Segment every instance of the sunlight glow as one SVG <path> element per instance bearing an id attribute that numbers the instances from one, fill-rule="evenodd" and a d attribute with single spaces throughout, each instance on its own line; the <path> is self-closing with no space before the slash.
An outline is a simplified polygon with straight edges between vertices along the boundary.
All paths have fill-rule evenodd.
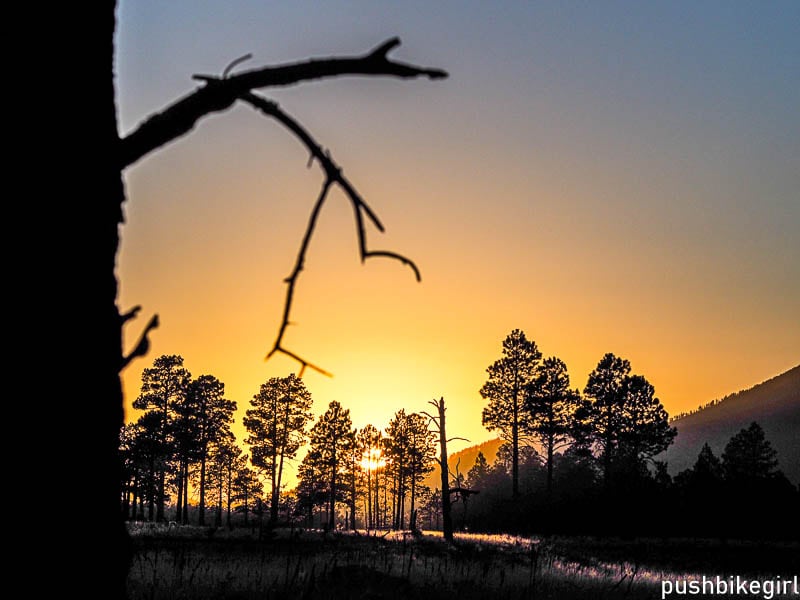
<path id="1" fill-rule="evenodd" d="M 368 452 L 364 453 L 360 464 L 363 469 L 369 471 L 375 471 L 384 468 L 386 465 L 386 460 L 382 455 L 382 451 L 378 448 L 373 448 Z"/>

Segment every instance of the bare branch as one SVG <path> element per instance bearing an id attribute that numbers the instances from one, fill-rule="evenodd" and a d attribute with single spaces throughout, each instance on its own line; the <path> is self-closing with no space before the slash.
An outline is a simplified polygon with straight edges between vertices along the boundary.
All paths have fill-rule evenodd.
<path id="1" fill-rule="evenodd" d="M 120 141 L 118 159 L 121 169 L 131 165 L 151 152 L 192 130 L 199 119 L 211 113 L 227 110 L 238 98 L 253 90 L 268 87 L 289 86 L 300 82 L 346 75 L 386 76 L 404 78 L 425 76 L 431 79 L 447 78 L 447 73 L 441 69 L 425 68 L 390 60 L 387 54 L 401 43 L 398 38 L 391 38 L 364 56 L 315 59 L 306 61 L 245 71 L 223 79 L 200 75 L 194 77 L 207 84 L 181 98 L 161 112 L 153 115 L 141 124 L 137 129 Z"/>
<path id="2" fill-rule="evenodd" d="M 410 267 L 414 273 L 417 281 L 421 280 L 419 269 L 413 261 L 397 253 L 386 251 L 371 251 L 367 249 L 363 215 L 365 214 L 380 232 L 384 231 L 383 225 L 372 210 L 343 174 L 341 169 L 329 155 L 302 125 L 280 108 L 277 103 L 259 96 L 251 92 L 243 94 L 242 99 L 267 116 L 273 117 L 293 133 L 303 143 L 310 153 L 310 161 L 317 160 L 326 176 L 321 192 L 312 210 L 306 230 L 298 252 L 297 259 L 292 273 L 286 278 L 287 288 L 282 320 L 276 340 L 266 359 L 279 352 L 296 359 L 301 365 L 300 378 L 307 366 L 329 377 L 331 374 L 288 351 L 282 345 L 284 334 L 290 323 L 290 315 L 296 283 L 300 273 L 303 269 L 307 250 L 315 229 L 319 214 L 331 187 L 334 183 L 340 186 L 350 201 L 355 213 L 360 256 L 362 261 L 372 257 L 383 257 L 395 259 Z"/>
<path id="3" fill-rule="evenodd" d="M 470 440 L 462 437 L 451 437 L 453 438 L 448 438 L 447 441 L 448 442 L 456 440 L 462 440 L 460 441 L 470 442 Z"/>
<path id="4" fill-rule="evenodd" d="M 132 352 L 123 358 L 119 368 L 120 373 L 135 358 L 144 356 L 148 352 L 150 344 L 148 336 L 149 332 L 159 326 L 159 319 L 156 313 L 151 319 L 143 331 L 137 344 Z M 137 306 L 131 311 L 124 316 L 126 316 L 137 313 L 140 307 Z"/>
<path id="5" fill-rule="evenodd" d="M 309 220 L 297 257 L 292 273 L 286 278 L 287 290 L 284 306 L 283 317 L 275 343 L 264 359 L 267 360 L 276 353 L 281 353 L 299 362 L 302 367 L 297 377 L 302 377 L 307 366 L 324 375 L 331 377 L 332 374 L 298 356 L 294 353 L 285 349 L 282 345 L 283 336 L 290 323 L 289 319 L 293 300 L 294 291 L 298 276 L 303 270 L 306 253 L 316 225 L 317 219 L 332 183 L 330 179 L 326 178 L 316 202 L 312 210 Z"/>
<path id="6" fill-rule="evenodd" d="M 279 107 L 277 103 L 261 97 L 253 93 L 247 93 L 241 98 L 263 113 L 276 119 L 296 135 L 309 151 L 312 159 L 316 158 L 329 180 L 338 184 L 350 200 L 355 213 L 360 256 L 363 263 L 370 257 L 382 257 L 396 260 L 411 268 L 417 281 L 421 281 L 421 274 L 415 263 L 410 259 L 397 253 L 388 251 L 375 251 L 367 249 L 366 235 L 363 217 L 364 213 L 380 232 L 385 232 L 384 227 L 378 217 L 343 174 L 341 168 L 334 162 L 329 153 L 323 152 L 321 147 L 308 132 L 294 119 Z"/>
<path id="7" fill-rule="evenodd" d="M 121 324 L 125 324 L 128 321 L 137 317 L 142 307 L 140 305 L 136 305 L 128 311 L 120 316 Z"/>

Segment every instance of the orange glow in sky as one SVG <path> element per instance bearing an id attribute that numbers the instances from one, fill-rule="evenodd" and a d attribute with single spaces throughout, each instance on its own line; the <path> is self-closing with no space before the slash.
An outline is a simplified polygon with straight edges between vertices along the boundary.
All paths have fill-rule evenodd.
<path id="1" fill-rule="evenodd" d="M 360 461 L 360 465 L 364 470 L 373 471 L 386 467 L 386 461 L 382 454 L 381 449 L 373 448 L 368 453 L 364 453 L 362 460 Z"/>
<path id="2" fill-rule="evenodd" d="M 426 411 L 429 399 L 446 397 L 449 434 L 471 440 L 451 444 L 451 451 L 495 437 L 480 425 L 485 368 L 500 356 L 503 337 L 518 327 L 547 355 L 566 361 L 574 387 L 584 388 L 588 374 L 607 351 L 624 357 L 651 382 L 669 413 L 685 411 L 778 374 L 800 363 L 800 215 L 799 84 L 789 56 L 799 56 L 797 22 L 774 3 L 718 15 L 694 4 L 628 5 L 627 9 L 509 3 L 501 16 L 495 6 L 446 2 L 408 6 L 355 2 L 346 9 L 296 3 L 171 3 L 121 2 L 117 73 L 121 129 L 126 133 L 147 116 L 192 89 L 191 74 L 213 72 L 247 51 L 255 55 L 248 67 L 323 55 L 362 53 L 395 34 L 404 41 L 394 57 L 450 71 L 444 82 L 347 78 L 266 93 L 304 124 L 330 152 L 385 224 L 388 232 L 368 231 L 370 248 L 394 250 L 415 260 L 423 273 L 420 284 L 402 264 L 382 258 L 359 262 L 351 207 L 338 191 L 327 200 L 298 286 L 285 346 L 335 375 L 330 379 L 308 370 L 304 378 L 319 415 L 332 399 L 349 408 L 355 426 L 385 427 L 396 410 Z M 128 348 L 151 313 L 158 312 L 162 326 L 151 334 L 151 353 L 123 373 L 127 406 L 138 394 L 141 372 L 160 354 L 181 354 L 192 375 L 213 374 L 226 384 L 227 397 L 238 402 L 236 434 L 250 399 L 268 378 L 298 371 L 296 363 L 282 356 L 263 362 L 279 327 L 285 283 L 323 176 L 288 132 L 243 106 L 205 120 L 192 133 L 128 169 L 126 216 L 118 265 L 121 311 L 141 303 L 144 317 L 126 326 Z"/>

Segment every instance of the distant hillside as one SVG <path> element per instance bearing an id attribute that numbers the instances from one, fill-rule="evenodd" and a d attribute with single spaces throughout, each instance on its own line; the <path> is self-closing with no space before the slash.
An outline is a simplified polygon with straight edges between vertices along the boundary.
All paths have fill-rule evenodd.
<path id="1" fill-rule="evenodd" d="M 730 438 L 753 421 L 757 421 L 763 428 L 767 438 L 778 453 L 779 466 L 794 484 L 800 483 L 800 364 L 790 370 L 751 388 L 710 403 L 691 413 L 677 416 L 671 423 L 679 430 L 675 441 L 665 454 L 660 455 L 658 459 L 667 460 L 670 473 L 674 474 L 693 465 L 703 444 L 708 442 L 715 454 L 719 456 Z"/>
<path id="2" fill-rule="evenodd" d="M 720 456 L 729 439 L 753 421 L 757 421 L 763 428 L 768 439 L 778 453 L 779 467 L 794 484 L 800 483 L 800 364 L 790 370 L 751 388 L 727 396 L 709 403 L 688 414 L 679 415 L 670 422 L 678 428 L 678 435 L 668 451 L 656 458 L 668 461 L 669 472 L 673 475 L 693 465 L 704 443 L 708 442 L 716 455 Z M 448 459 L 449 469 L 454 472 L 460 458 L 459 471 L 465 475 L 473 465 L 479 451 L 485 455 L 489 464 L 494 462 L 497 450 L 503 441 L 499 439 L 493 439 L 451 454 Z M 433 489 L 440 487 L 440 473 L 437 466 L 424 482 Z"/>
<path id="3" fill-rule="evenodd" d="M 504 441 L 500 439 L 493 439 L 474 446 L 469 447 L 448 456 L 448 466 L 452 473 L 456 473 L 456 465 L 461 474 L 466 475 L 469 470 L 474 464 L 479 452 L 482 452 L 490 465 L 494 462 L 498 448 Z M 441 488 L 441 477 L 440 470 L 437 465 L 431 473 L 429 474 L 424 483 L 432 489 Z"/>

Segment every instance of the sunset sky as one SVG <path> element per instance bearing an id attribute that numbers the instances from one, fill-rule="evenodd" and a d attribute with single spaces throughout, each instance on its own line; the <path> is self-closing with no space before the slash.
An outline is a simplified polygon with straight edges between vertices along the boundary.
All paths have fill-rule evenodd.
<path id="1" fill-rule="evenodd" d="M 651 381 L 668 412 L 674 414 L 763 381 L 800 362 L 800 2 L 310 2 L 121 0 L 118 11 L 117 83 L 120 130 L 126 134 L 146 117 L 194 88 L 193 73 L 219 74 L 233 58 L 254 54 L 240 69 L 333 55 L 362 54 L 394 35 L 403 41 L 392 58 L 450 71 L 447 81 L 349 77 L 263 92 L 309 128 L 383 220 L 388 232 L 368 231 L 369 247 L 400 252 L 416 260 L 423 275 L 420 284 L 402 264 L 381 258 L 359 263 L 351 207 L 338 191 L 325 206 L 297 292 L 285 346 L 335 374 L 332 380 L 309 371 L 304 378 L 320 414 L 334 398 L 350 409 L 354 424 L 385 427 L 396 410 L 423 411 L 431 398 L 446 397 L 450 432 L 477 443 L 495 436 L 482 427 L 480 388 L 509 331 L 520 327 L 545 353 L 566 361 L 575 387 L 581 387 L 604 352 L 615 352 Z M 290 133 L 243 105 L 203 121 L 194 132 L 127 169 L 127 217 L 118 265 L 121 311 L 141 303 L 144 316 L 125 329 L 129 348 L 152 313 L 161 315 L 149 355 L 123 373 L 128 405 L 138 394 L 141 371 L 161 354 L 182 354 L 192 375 L 214 374 L 243 410 L 265 380 L 297 371 L 297 363 L 280 356 L 264 362 L 280 323 L 285 284 L 323 175 Z"/>

